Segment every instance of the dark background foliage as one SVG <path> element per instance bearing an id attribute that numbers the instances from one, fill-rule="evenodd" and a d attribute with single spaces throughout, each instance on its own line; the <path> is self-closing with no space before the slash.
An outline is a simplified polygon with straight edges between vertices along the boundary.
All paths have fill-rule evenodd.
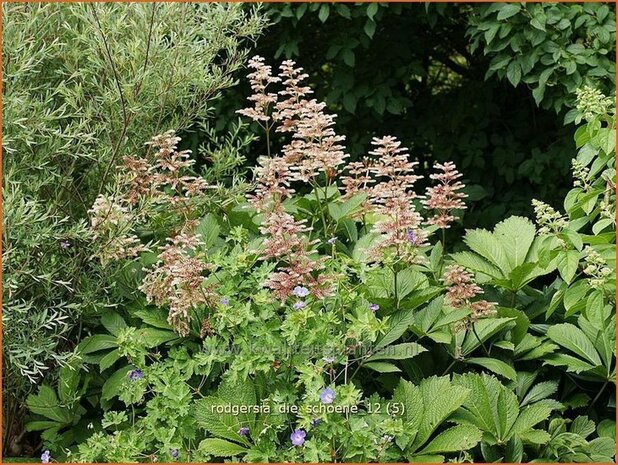
<path id="1" fill-rule="evenodd" d="M 573 106 L 574 90 L 587 82 L 607 92 L 614 88 L 615 14 L 604 4 L 550 4 L 544 5 L 496 4 L 489 5 L 453 4 L 267 4 L 272 25 L 254 50 L 274 66 L 289 57 L 305 68 L 317 99 L 326 101 L 332 111 L 338 113 L 337 132 L 345 135 L 352 159 L 366 155 L 372 136 L 397 135 L 420 162 L 425 175 L 435 161 L 453 160 L 464 174 L 473 208 L 465 215 L 463 226 L 488 227 L 509 214 L 531 214 L 530 199 L 538 198 L 558 206 L 570 184 L 568 177 L 573 144 L 570 135 L 574 129 L 567 111 Z M 219 128 L 224 126 L 249 93 L 247 82 L 242 79 L 234 94 L 229 93 L 218 109 Z M 248 158 L 253 160 L 266 149 L 260 140 Z M 193 139 L 196 144 L 204 135 L 196 134 Z"/>

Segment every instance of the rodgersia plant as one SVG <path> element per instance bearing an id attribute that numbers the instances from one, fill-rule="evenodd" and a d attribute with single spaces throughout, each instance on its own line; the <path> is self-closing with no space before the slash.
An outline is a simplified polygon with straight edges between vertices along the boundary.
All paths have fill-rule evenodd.
<path id="1" fill-rule="evenodd" d="M 611 283 L 600 281 L 612 241 L 579 234 L 572 224 L 584 215 L 565 216 L 537 202 L 540 230 L 527 218 L 511 217 L 490 230 L 468 230 L 463 241 L 469 249 L 448 254 L 443 233 L 466 210 L 463 177 L 452 163 L 436 165 L 434 183 L 422 195 L 417 188 L 416 164 L 400 141 L 391 136 L 375 137 L 372 151 L 359 161 L 348 163 L 344 137 L 336 132 L 335 118 L 322 103 L 313 100 L 302 69 L 286 60 L 276 76 L 260 56 L 250 60 L 251 106 L 239 112 L 259 124 L 269 147 L 254 170 L 253 189 L 226 202 L 209 199 L 212 185 L 192 171 L 189 153 L 178 152 L 175 134 L 154 137 L 154 153 L 125 165 L 106 208 L 123 219 L 102 227 L 115 216 L 93 208 L 91 227 L 98 243 L 113 243 L 119 237 L 130 242 L 115 259 L 102 248 L 98 258 L 132 270 L 123 307 L 106 312 L 100 320 L 104 331 L 82 340 L 79 349 L 83 362 L 100 372 L 98 402 L 106 412 L 93 421 L 92 434 L 76 446 L 68 441 L 47 441 L 54 458 L 63 452 L 80 461 L 219 461 L 226 459 L 252 462 L 403 461 L 520 461 L 570 456 L 559 421 L 584 413 L 576 411 L 586 404 L 567 381 L 564 391 L 557 388 L 565 370 L 585 386 L 590 403 L 606 402 L 614 354 L 610 331 L 616 323 L 609 311 Z M 594 418 L 600 428 L 578 443 L 578 454 L 594 460 L 611 459 L 608 419 Z M 572 308 L 569 287 L 581 279 L 596 280 L 586 305 Z M 572 271 L 573 250 L 578 250 L 576 271 Z M 581 209 L 589 197 L 582 191 Z"/>

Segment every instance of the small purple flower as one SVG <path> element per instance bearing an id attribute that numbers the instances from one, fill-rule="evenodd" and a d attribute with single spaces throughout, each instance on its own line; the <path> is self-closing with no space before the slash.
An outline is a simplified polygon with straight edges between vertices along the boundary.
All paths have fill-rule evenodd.
<path id="1" fill-rule="evenodd" d="M 45 450 L 41 456 L 41 462 L 44 463 L 50 463 L 51 459 L 51 454 L 49 450 Z"/>
<path id="2" fill-rule="evenodd" d="M 373 303 L 369 305 L 369 309 L 373 312 L 375 312 L 379 310 L 380 308 L 381 307 L 377 304 Z"/>
<path id="3" fill-rule="evenodd" d="M 303 445 L 305 441 L 306 433 L 304 430 L 300 429 L 299 430 L 295 430 L 290 436 L 291 441 L 294 446 L 299 446 Z"/>
<path id="4" fill-rule="evenodd" d="M 220 303 L 225 306 L 228 306 L 229 304 L 229 299 L 225 297 L 224 297 L 220 299 Z"/>
<path id="5" fill-rule="evenodd" d="M 313 428 L 317 427 L 321 422 L 321 420 L 320 418 L 317 418 L 313 419 L 311 424 Z"/>
<path id="6" fill-rule="evenodd" d="M 300 286 L 296 286 L 293 290 L 293 294 L 298 297 L 304 297 L 308 296 L 310 292 L 309 291 L 306 287 Z"/>
<path id="7" fill-rule="evenodd" d="M 171 449 L 171 451 L 170 452 L 173 459 L 177 459 L 179 456 L 179 450 L 177 449 Z"/>
<path id="8" fill-rule="evenodd" d="M 336 394 L 332 389 L 328 388 L 324 388 L 320 394 L 320 399 L 323 404 L 332 404 L 336 397 Z"/>
<path id="9" fill-rule="evenodd" d="M 249 432 L 250 431 L 248 427 L 242 427 L 238 430 L 238 434 L 241 436 L 248 436 Z"/>
<path id="10" fill-rule="evenodd" d="M 136 381 L 143 378 L 144 376 L 142 371 L 138 369 L 133 369 L 135 370 L 131 370 L 128 375 L 130 380 L 132 381 Z"/>
<path id="11" fill-rule="evenodd" d="M 332 237 L 326 241 L 328 244 L 333 245 L 336 243 L 337 239 L 337 237 Z"/>
<path id="12" fill-rule="evenodd" d="M 60 247 L 65 250 L 71 247 L 71 243 L 67 240 L 62 240 L 60 244 Z"/>
<path id="13" fill-rule="evenodd" d="M 407 232 L 407 240 L 412 244 L 416 244 L 417 242 L 417 237 L 413 230 L 412 229 L 408 229 Z"/>
<path id="14" fill-rule="evenodd" d="M 293 308 L 297 310 L 304 308 L 306 306 L 306 302 L 304 301 L 299 301 L 295 303 L 294 302 Z"/>

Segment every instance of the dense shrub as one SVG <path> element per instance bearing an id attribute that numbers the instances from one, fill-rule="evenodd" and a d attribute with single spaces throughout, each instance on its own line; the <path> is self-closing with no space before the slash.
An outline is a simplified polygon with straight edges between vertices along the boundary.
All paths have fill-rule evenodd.
<path id="1" fill-rule="evenodd" d="M 228 458 L 256 461 L 318 462 L 323 461 L 611 461 L 616 448 L 610 384 L 615 382 L 615 183 L 615 112 L 612 101 L 588 87 L 580 91 L 575 139 L 579 151 L 573 160 L 574 187 L 564 200 L 564 214 L 540 200 L 534 202 L 537 222 L 513 215 L 491 229 L 471 229 L 465 235 L 466 250 L 452 252 L 444 233 L 469 205 L 453 163 L 436 164 L 427 190 L 415 190 L 417 164 L 398 140 L 389 136 L 374 138 L 372 152 L 360 161 L 349 161 L 344 142 L 324 104 L 312 99 L 301 70 L 284 61 L 277 76 L 258 56 L 252 60 L 250 107 L 240 111 L 262 126 L 270 155 L 260 157 L 253 188 L 245 196 L 227 195 L 229 202 L 214 202 L 204 195 L 212 185 L 192 171 L 190 154 L 178 149 L 179 139 L 171 132 L 152 138 L 148 155 L 125 158 L 125 168 L 91 210 L 91 226 L 101 260 L 113 261 L 125 271 L 123 305 L 105 312 L 99 329 L 79 344 L 80 361 L 63 372 L 58 391 L 46 385 L 27 402 L 35 415 L 29 429 L 40 431 L 53 457 L 82 461 L 217 461 Z"/>
<path id="2" fill-rule="evenodd" d="M 185 130 L 202 123 L 218 93 L 233 84 L 233 74 L 244 62 L 246 44 L 260 32 L 265 22 L 257 11 L 237 5 L 121 4 L 4 4 L 3 9 L 3 276 L 3 328 L 5 452 L 22 453 L 20 443 L 25 397 L 46 373 L 51 382 L 57 365 L 70 363 L 72 349 L 89 321 L 81 316 L 95 315 L 117 302 L 106 291 L 110 272 L 91 260 L 92 250 L 85 219 L 95 197 L 109 184 L 123 156 L 135 152 L 154 134 L 170 127 Z M 220 169 L 234 158 L 220 152 Z"/>

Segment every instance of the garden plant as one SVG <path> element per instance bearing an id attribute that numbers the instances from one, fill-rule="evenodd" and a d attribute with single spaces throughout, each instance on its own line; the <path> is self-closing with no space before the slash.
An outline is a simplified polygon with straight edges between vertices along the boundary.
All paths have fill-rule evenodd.
<path id="1" fill-rule="evenodd" d="M 324 103 L 311 74 L 293 60 L 247 55 L 251 40 L 277 15 L 245 5 L 115 5 L 105 8 L 17 5 L 7 13 L 11 50 L 25 62 L 5 62 L 6 132 L 4 267 L 4 384 L 15 380 L 4 403 L 14 415 L 27 412 L 20 438 L 9 431 L 21 427 L 15 418 L 4 431 L 16 455 L 40 456 L 41 462 L 613 462 L 616 449 L 615 399 L 616 385 L 616 127 L 615 100 L 598 81 L 588 52 L 558 72 L 578 76 L 574 83 L 543 71 L 549 60 L 508 64 L 494 38 L 512 47 L 522 36 L 545 51 L 544 40 L 569 48 L 559 31 L 593 26 L 589 15 L 604 26 L 610 9 L 546 9 L 507 3 L 476 8 L 469 21 L 470 54 L 483 45 L 492 62 L 488 75 L 531 86 L 535 102 L 556 112 L 566 109 L 570 172 L 559 201 L 530 193 L 527 210 L 500 218 L 488 227 L 471 226 L 466 215 L 480 199 L 468 185 L 471 174 L 456 160 L 415 157 L 413 143 L 383 131 L 370 133 L 367 151 L 351 151 L 336 114 L 351 107 Z M 46 68 L 19 51 L 22 26 L 64 28 L 67 36 L 95 41 L 82 28 L 89 23 L 104 37 L 101 70 L 116 62 L 112 74 L 82 76 L 70 59 L 43 48 L 39 62 L 58 64 L 56 74 L 40 76 Z M 272 10 L 314 11 L 324 24 L 332 11 L 362 20 L 364 34 L 372 40 L 383 6 L 330 4 L 271 6 Z M 70 157 L 72 165 L 50 164 L 65 190 L 56 188 L 39 173 L 48 169 L 43 148 L 28 143 L 44 134 L 60 158 Z M 174 68 L 182 60 L 179 89 L 169 80 L 170 104 L 161 101 L 155 59 Z M 226 95 L 242 65 L 249 98 L 231 114 Z M 56 77 L 73 70 L 86 91 L 53 90 Z M 105 109 L 120 119 L 111 125 L 120 135 L 104 136 L 107 126 L 94 114 Z M 34 130 L 17 113 L 50 107 L 58 113 L 41 112 Z M 132 8 L 137 26 L 131 33 L 121 23 L 124 8 Z M 190 58 L 207 42 L 209 60 L 198 62 Z M 587 46 L 599 48 L 609 41 L 599 31 Z M 19 439 L 37 437 L 36 446 L 25 452 Z M 72 139 L 101 148 L 73 150 Z M 196 147 L 186 141 L 206 135 L 209 142 Z M 228 119 L 222 126 L 210 125 L 212 115 Z M 154 21 L 164 12 L 179 22 Z M 547 29 L 556 33 L 548 38 L 533 32 Z M 53 256 L 40 252 L 55 247 Z"/>

